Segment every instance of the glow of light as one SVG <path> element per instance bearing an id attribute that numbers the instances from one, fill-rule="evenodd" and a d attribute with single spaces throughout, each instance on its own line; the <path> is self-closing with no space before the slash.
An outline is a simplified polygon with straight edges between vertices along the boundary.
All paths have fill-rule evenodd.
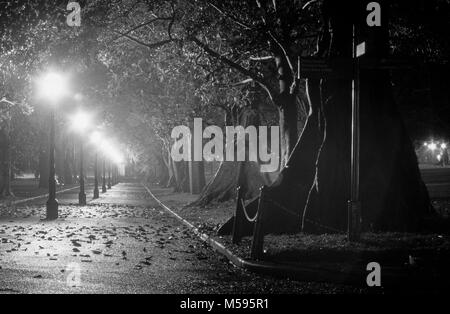
<path id="1" fill-rule="evenodd" d="M 82 111 L 80 111 L 71 117 L 71 125 L 72 129 L 80 133 L 86 130 L 90 125 L 91 121 L 91 116 L 86 113 Z"/>
<path id="2" fill-rule="evenodd" d="M 426 142 L 425 141 L 423 145 L 425 146 L 428 146 L 428 143 Z"/>
<path id="3" fill-rule="evenodd" d="M 67 85 L 67 81 L 65 77 L 57 73 L 53 72 L 49 72 L 38 79 L 38 85 L 39 95 L 44 98 L 53 102 L 55 102 L 60 99 L 65 95 L 66 95 L 68 90 Z"/>
<path id="4" fill-rule="evenodd" d="M 440 154 L 438 155 L 437 156 L 438 161 L 441 161 L 442 155 Z"/>
<path id="5" fill-rule="evenodd" d="M 113 148 L 112 144 L 106 141 L 104 141 L 100 144 L 100 148 L 105 156 L 113 162 L 119 164 L 124 162 L 124 158 L 122 154 L 114 147 Z"/>
<path id="6" fill-rule="evenodd" d="M 95 131 L 91 134 L 90 139 L 91 143 L 98 145 L 101 144 L 102 140 L 102 135 L 99 131 Z"/>
<path id="7" fill-rule="evenodd" d="M 433 151 L 437 148 L 437 145 L 434 143 L 430 143 L 429 145 L 428 143 L 428 148 Z"/>
<path id="8" fill-rule="evenodd" d="M 124 162 L 124 158 L 122 154 L 118 153 L 113 157 L 113 161 L 118 164 L 122 164 Z"/>
<path id="9" fill-rule="evenodd" d="M 74 99 L 77 101 L 82 101 L 83 99 L 83 95 L 79 93 L 77 93 L 74 95 Z"/>
<path id="10" fill-rule="evenodd" d="M 447 148 L 447 144 L 446 143 L 442 143 L 441 146 L 442 149 L 446 149 Z"/>

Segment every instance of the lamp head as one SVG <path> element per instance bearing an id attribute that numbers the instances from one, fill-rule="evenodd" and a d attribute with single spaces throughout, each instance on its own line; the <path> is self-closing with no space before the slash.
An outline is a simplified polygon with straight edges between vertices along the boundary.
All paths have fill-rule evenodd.
<path id="1" fill-rule="evenodd" d="M 71 122 L 71 128 L 78 132 L 83 132 L 90 126 L 91 122 L 91 116 L 86 113 L 82 111 L 80 111 L 73 116 L 72 115 Z"/>
<path id="2" fill-rule="evenodd" d="M 102 136 L 100 132 L 99 131 L 95 131 L 91 134 L 90 139 L 90 141 L 94 144 L 99 145 L 102 141 Z"/>
<path id="3" fill-rule="evenodd" d="M 67 88 L 67 81 L 65 77 L 58 73 L 54 72 L 49 72 L 38 79 L 38 83 L 39 95 L 44 98 L 53 102 L 57 101 L 67 94 L 68 89 Z"/>

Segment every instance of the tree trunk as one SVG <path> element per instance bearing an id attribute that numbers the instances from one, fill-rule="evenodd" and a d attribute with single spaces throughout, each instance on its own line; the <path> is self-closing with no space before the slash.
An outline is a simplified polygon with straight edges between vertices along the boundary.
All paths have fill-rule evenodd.
<path id="1" fill-rule="evenodd" d="M 309 80 L 308 87 L 312 112 L 288 162 L 275 183 L 266 190 L 269 204 L 264 233 L 299 231 L 314 232 L 345 232 L 347 225 L 347 204 L 350 194 L 351 111 L 352 98 L 351 91 L 351 79 L 347 73 L 350 67 L 344 69 L 334 69 L 335 78 L 323 79 L 321 83 L 315 80 Z M 416 155 L 400 115 L 396 108 L 391 88 L 389 73 L 377 68 L 361 70 L 360 81 L 361 127 L 360 170 L 360 197 L 362 204 L 362 230 L 383 231 L 416 231 L 421 229 L 425 218 L 432 213 L 427 190 L 420 176 Z M 332 27 L 329 36 L 322 36 L 329 41 L 318 45 L 326 49 L 325 56 L 352 58 L 352 26 L 354 22 L 361 35 L 366 35 L 369 50 L 368 57 L 380 58 L 387 56 L 388 44 L 387 20 L 388 14 L 388 2 L 382 3 L 382 26 L 378 29 L 367 28 L 365 4 L 355 1 L 345 6 L 336 1 L 327 0 L 323 2 L 324 25 Z M 258 199 L 247 206 L 251 214 L 256 212 Z M 251 225 L 247 224 L 246 234 L 251 234 Z M 221 230 L 230 232 L 229 224 Z"/>
<path id="2" fill-rule="evenodd" d="M 194 153 L 195 147 L 193 139 L 191 142 L 191 159 L 188 163 L 189 187 L 191 194 L 200 194 L 205 186 L 205 179 L 204 162 L 203 160 L 199 161 L 194 161 Z M 191 124 L 190 130 L 191 128 L 191 134 L 194 134 L 195 130 Z M 203 125 L 201 128 L 202 135 L 203 133 Z"/>
<path id="3" fill-rule="evenodd" d="M 0 143 L 0 147 L 2 147 L 2 151 L 0 155 L 1 169 L 0 168 L 1 173 L 0 184 L 0 197 L 9 197 L 14 195 L 11 189 L 11 144 L 9 135 L 7 130 L 0 130 L 0 136 L 1 138 Z"/>
<path id="4" fill-rule="evenodd" d="M 174 173 L 175 183 L 174 192 L 189 192 L 189 174 L 188 165 L 186 161 L 181 161 L 179 162 L 172 162 Z"/>
<path id="5" fill-rule="evenodd" d="M 279 93 L 274 100 L 279 112 L 279 121 L 281 144 L 281 155 L 280 159 L 281 163 L 281 168 L 285 166 L 289 157 L 293 150 L 298 138 L 297 121 L 298 116 L 297 111 L 295 91 L 291 90 L 293 82 L 293 74 L 290 70 L 287 61 L 282 52 L 279 48 L 274 49 L 276 54 L 275 61 L 279 78 Z"/>
<path id="6" fill-rule="evenodd" d="M 235 198 L 237 186 L 241 186 L 244 199 L 253 198 L 258 195 L 260 187 L 269 183 L 269 178 L 260 172 L 259 163 L 246 161 L 242 162 L 232 161 L 223 161 L 216 173 L 203 190 L 199 197 L 192 205 L 203 206 L 214 201 L 223 202 Z M 248 107 L 243 109 L 244 111 L 240 116 L 240 123 L 244 128 L 251 125 L 255 126 L 259 126 L 259 116 L 256 108 L 256 104 L 251 103 Z M 239 123 L 237 118 L 238 113 L 233 111 L 233 117 L 227 114 L 225 123 Z M 246 138 L 246 154 L 248 157 L 248 150 L 249 146 Z"/>
<path id="7" fill-rule="evenodd" d="M 420 229 L 420 223 L 426 215 L 431 214 L 428 194 L 421 178 L 414 149 L 393 98 L 389 73 L 385 70 L 376 69 L 370 70 L 362 69 L 360 77 L 361 129 L 360 172 L 363 229 L 368 230 L 381 230 L 414 231 Z M 326 125 L 326 139 L 318 161 L 316 188 L 311 191 L 310 199 L 305 210 L 303 228 L 307 231 L 325 231 L 327 227 L 342 231 L 346 230 L 347 203 L 350 191 L 350 169 L 349 165 L 351 136 L 351 79 L 328 79 L 322 83 L 322 97 L 327 100 L 324 106 Z M 382 26 L 376 30 L 368 29 L 364 19 L 358 18 L 365 13 L 364 7 L 353 4 L 354 11 L 350 12 L 335 3 L 324 1 L 324 13 L 332 28 L 332 34 L 329 55 L 351 57 L 352 20 L 360 31 L 359 35 L 366 34 L 369 45 L 368 57 L 382 58 L 386 56 L 388 51 L 388 36 L 387 29 L 388 3 L 382 4 Z"/>
<path id="8" fill-rule="evenodd" d="M 176 181 L 174 171 L 174 163 L 171 157 L 170 149 L 167 149 L 167 161 L 166 165 L 168 169 L 168 179 L 166 185 L 167 188 L 172 187 L 174 187 L 174 189 L 176 185 Z"/>
<path id="9" fill-rule="evenodd" d="M 164 155 L 163 151 L 161 154 L 157 154 L 156 156 L 158 163 L 158 167 L 156 172 L 156 176 L 155 180 L 157 184 L 163 185 L 167 184 L 167 182 L 169 178 L 169 171 L 168 166 L 169 168 L 168 162 L 164 156 Z"/>

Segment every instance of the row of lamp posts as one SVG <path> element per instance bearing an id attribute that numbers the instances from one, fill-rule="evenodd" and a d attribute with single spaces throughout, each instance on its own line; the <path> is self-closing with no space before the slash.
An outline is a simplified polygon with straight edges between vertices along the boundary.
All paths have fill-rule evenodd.
<path id="1" fill-rule="evenodd" d="M 38 82 L 39 96 L 47 101 L 51 104 L 50 121 L 49 169 L 49 188 L 48 199 L 46 205 L 46 216 L 47 220 L 58 219 L 58 209 L 59 205 L 56 196 L 55 163 L 55 123 L 56 107 L 58 103 L 68 92 L 64 76 L 54 72 L 50 72 L 40 78 Z M 117 166 L 112 164 L 110 159 L 107 166 L 106 161 L 107 154 L 116 163 L 121 163 L 122 159 L 119 153 L 113 149 L 111 145 L 103 139 L 101 135 L 98 131 L 94 131 L 91 136 L 91 142 L 96 145 L 95 155 L 94 176 L 94 186 L 93 199 L 99 198 L 99 192 L 98 161 L 99 149 L 97 145 L 101 142 L 101 145 L 104 149 L 103 153 L 102 176 L 102 193 L 104 193 L 114 185 L 118 183 L 118 170 Z M 80 165 L 79 182 L 80 186 L 79 197 L 79 205 L 86 205 L 86 199 L 84 173 L 84 143 L 80 139 Z M 78 112 L 72 119 L 72 127 L 80 133 L 85 132 L 89 125 L 89 116 L 82 112 Z"/>

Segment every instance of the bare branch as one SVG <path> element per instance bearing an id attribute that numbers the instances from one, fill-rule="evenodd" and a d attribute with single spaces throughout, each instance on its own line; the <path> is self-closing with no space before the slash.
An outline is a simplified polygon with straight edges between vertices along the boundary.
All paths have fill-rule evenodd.
<path id="1" fill-rule="evenodd" d="M 316 0 L 312 0 L 308 1 L 304 6 L 303 4 L 302 10 L 304 10 L 310 6 L 311 5 L 315 3 L 316 2 L 318 1 Z"/>
<path id="2" fill-rule="evenodd" d="M 244 85 L 249 83 L 254 82 L 254 80 L 250 78 L 243 80 L 239 82 L 226 84 L 218 84 L 218 86 L 221 86 L 232 87 Z"/>
<path id="3" fill-rule="evenodd" d="M 276 38 L 272 33 L 272 32 L 269 31 L 268 33 L 269 35 L 272 39 L 278 46 L 283 53 L 285 57 L 292 74 L 296 73 L 295 72 L 292 62 L 291 62 L 286 50 L 285 49 L 283 46 Z"/>
<path id="4" fill-rule="evenodd" d="M 147 43 L 140 40 L 136 38 L 126 34 L 122 33 L 118 31 L 113 31 L 116 33 L 136 43 L 140 45 L 151 49 L 155 49 L 163 46 L 174 41 L 173 39 L 169 39 L 163 40 L 157 42 L 151 43 Z"/>
<path id="5" fill-rule="evenodd" d="M 132 28 L 113 39 L 112 41 L 114 41 L 131 33 L 132 32 L 150 24 L 159 21 L 171 21 L 172 19 L 172 17 L 168 18 L 168 17 L 159 18 L 159 17 L 140 24 Z"/>
<path id="6" fill-rule="evenodd" d="M 251 78 L 263 88 L 267 92 L 270 99 L 272 100 L 274 93 L 272 89 L 268 83 L 264 79 L 260 77 L 255 73 L 245 68 L 233 61 L 225 57 L 212 49 L 207 45 L 194 36 L 188 38 L 208 54 L 219 60 L 224 63 L 230 67 Z"/>
<path id="7" fill-rule="evenodd" d="M 4 102 L 12 106 L 13 106 L 17 105 L 13 102 L 8 100 L 4 97 L 1 99 L 0 98 L 0 103 L 3 102 Z"/>
<path id="8" fill-rule="evenodd" d="M 251 28 L 250 26 L 239 20 L 234 16 L 230 14 L 225 12 L 212 3 L 208 1 L 208 4 L 217 11 L 224 16 L 230 19 L 238 25 L 248 30 L 252 29 Z"/>
<path id="9" fill-rule="evenodd" d="M 252 57 L 251 55 L 250 60 L 255 61 L 264 61 L 273 60 L 274 58 L 273 56 L 269 56 L 257 57 Z"/>

